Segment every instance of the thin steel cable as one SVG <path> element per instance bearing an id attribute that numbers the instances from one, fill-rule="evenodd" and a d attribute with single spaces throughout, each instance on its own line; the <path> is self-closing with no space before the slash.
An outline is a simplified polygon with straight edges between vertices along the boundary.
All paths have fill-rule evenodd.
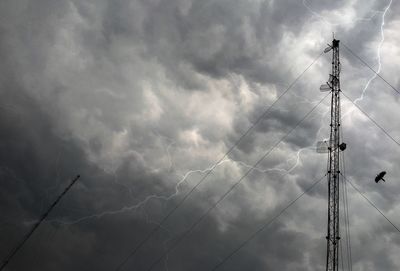
<path id="1" fill-rule="evenodd" d="M 348 193 L 348 192 L 346 180 L 342 180 L 343 182 L 344 197 L 343 198 L 345 201 L 345 212 L 346 222 L 345 220 L 346 226 L 346 233 L 347 239 L 346 237 L 346 242 L 348 257 L 348 267 L 349 271 L 352 271 L 352 261 L 351 240 L 350 224 L 349 215 Z M 342 173 L 345 177 L 346 175 L 346 169 L 345 156 L 343 151 L 342 153 L 342 169 L 343 169 Z M 343 133 L 343 129 L 340 129 L 341 137 L 342 141 L 344 140 Z"/>
<path id="2" fill-rule="evenodd" d="M 348 226 L 347 222 L 348 216 L 346 205 L 346 200 L 344 186 L 344 179 L 340 179 L 342 180 L 342 198 L 344 213 L 344 218 L 345 232 L 346 238 L 345 242 L 347 255 L 347 261 L 348 271 L 349 269 L 349 263 L 348 234 Z M 344 153 L 342 150 L 341 155 L 339 153 L 339 159 L 343 159 L 340 162 L 340 167 L 341 165 L 340 171 L 343 172 L 345 171 L 344 160 Z M 343 133 L 343 129 L 344 128 L 340 129 L 340 138 L 341 142 L 344 142 Z M 340 124 L 342 124 L 342 121 L 341 111 L 339 111 L 340 117 Z M 343 254 L 341 255 L 342 259 L 342 266 L 344 263 Z M 340 244 L 342 244 L 342 237 L 340 240 Z M 342 125 L 340 126 L 343 127 Z M 340 235 L 341 237 L 341 232 Z"/>
<path id="3" fill-rule="evenodd" d="M 361 112 L 368 118 L 380 129 L 396 144 L 399 146 L 400 146 L 400 143 L 396 140 L 381 126 L 373 119 L 363 110 L 362 110 L 360 106 L 359 106 L 346 95 L 342 92 L 341 92 L 343 95 L 345 97 L 356 107 L 358 108 L 360 112 Z"/>
<path id="4" fill-rule="evenodd" d="M 339 260 L 341 260 L 341 267 L 343 271 L 345 271 L 344 266 L 343 250 L 342 245 L 342 241 L 341 239 L 339 240 L 340 252 L 341 256 Z M 339 234 L 341 235 L 340 231 L 339 229 Z"/>
<path id="5" fill-rule="evenodd" d="M 342 191 L 343 195 L 342 197 L 344 216 L 344 222 L 346 238 L 345 243 L 346 247 L 347 259 L 347 264 L 348 270 L 351 270 L 351 266 L 350 245 L 350 240 L 349 235 L 350 237 L 349 224 L 348 208 L 347 204 L 348 204 L 346 197 L 347 197 L 347 193 L 345 189 L 345 184 L 346 186 L 344 179 L 342 179 Z"/>
<path id="6" fill-rule="evenodd" d="M 349 218 L 349 211 L 348 200 L 347 185 L 343 177 L 342 182 L 342 189 L 343 195 L 342 197 L 344 209 L 345 223 L 346 242 L 347 256 L 347 260 L 348 270 L 352 271 L 352 266 L 351 245 L 350 225 Z M 344 154 L 342 151 L 342 162 L 343 160 L 342 169 L 341 173 L 342 172 L 345 177 L 345 174 Z"/>
<path id="7" fill-rule="evenodd" d="M 347 237 L 348 247 L 348 252 L 349 260 L 348 264 L 349 266 L 349 270 L 352 271 L 353 262 L 352 261 L 352 257 L 351 240 L 351 236 L 349 215 L 349 211 L 348 194 L 348 190 L 346 180 L 344 183 L 345 196 L 346 202 L 346 208 L 347 226 L 347 231 L 348 239 Z"/>
<path id="8" fill-rule="evenodd" d="M 200 185 L 201 185 L 216 167 L 220 163 L 233 151 L 235 147 L 239 145 L 240 143 L 266 115 L 270 112 L 272 108 L 298 81 L 316 62 L 322 56 L 323 52 L 321 52 L 294 80 L 286 89 L 256 120 L 240 137 L 228 150 L 207 172 L 193 188 L 176 204 L 174 208 L 166 214 L 158 224 L 135 248 L 117 267 L 115 270 L 117 271 L 122 270 L 123 266 L 128 262 L 130 258 L 134 256 L 141 247 L 157 232 L 168 218 L 177 210 L 196 189 Z"/>
<path id="9" fill-rule="evenodd" d="M 233 250 L 221 261 L 210 270 L 214 271 L 216 270 L 224 264 L 235 254 L 241 249 L 248 243 L 252 240 L 261 232 L 271 224 L 278 218 L 289 208 L 297 202 L 300 198 L 313 189 L 316 185 L 322 181 L 327 174 L 325 174 L 317 180 L 297 197 L 293 200 L 284 208 L 280 211 L 271 219 L 265 223 L 257 230 L 253 233 L 237 247 Z"/>
<path id="10" fill-rule="evenodd" d="M 0 268 L 0 271 L 4 269 L 12 259 L 30 238 L 36 230 L 47 217 L 54 207 L 58 204 L 61 199 L 70 189 L 76 182 L 80 177 L 80 175 L 76 176 L 71 182 L 57 198 L 48 209 L 34 225 L 31 229 L 25 236 L 21 242 L 15 247 L 9 255 L 9 256 L 4 259 L 3 263 Z"/>
<path id="11" fill-rule="evenodd" d="M 352 271 L 352 266 L 351 247 L 350 226 L 349 217 L 348 196 L 347 191 L 347 187 L 345 182 L 342 178 L 342 187 L 343 193 L 342 197 L 344 210 L 344 218 L 345 228 L 346 240 L 345 240 L 347 256 L 347 266 L 349 271 Z M 342 116 L 340 108 L 342 107 L 339 103 L 339 116 L 341 128 L 340 131 L 340 139 L 343 143 L 344 140 L 343 133 Z M 341 168 L 344 175 L 345 175 L 346 169 L 345 164 L 344 153 L 342 150 L 341 155 L 339 153 L 339 161 L 341 156 L 342 159 Z M 342 263 L 344 262 L 343 260 Z"/>
<path id="12" fill-rule="evenodd" d="M 372 71 L 387 84 L 396 92 L 399 94 L 400 94 L 400 91 L 398 90 L 384 78 L 377 72 L 367 63 L 360 57 L 356 54 L 347 46 L 342 42 L 342 44 L 345 48 L 346 49 L 354 56 L 359 60 Z"/>
<path id="13" fill-rule="evenodd" d="M 170 246 L 170 248 L 163 253 L 157 260 L 152 263 L 148 270 L 149 271 L 153 269 L 160 261 L 181 243 L 185 238 L 219 203 L 225 199 L 227 195 L 237 187 L 252 170 L 256 167 L 284 140 L 312 113 L 330 94 L 329 93 L 323 97 L 302 119 L 298 121 L 294 127 L 289 131 L 277 142 L 248 170 L 245 173 L 242 177 L 227 190 L 216 202 L 194 223 L 180 236 L 174 244 Z"/>
<path id="14" fill-rule="evenodd" d="M 391 221 L 378 207 L 363 194 L 353 183 L 342 175 L 347 181 L 365 200 L 381 214 L 400 234 L 400 229 L 392 222 Z"/>
<path id="15" fill-rule="evenodd" d="M 344 179 L 342 179 L 343 189 L 343 197 L 344 205 L 345 219 L 346 239 L 347 259 L 347 261 L 348 269 L 351 270 L 352 262 L 350 254 L 351 249 L 350 232 L 349 228 L 350 228 L 349 222 L 348 205 L 348 197 L 346 184 Z"/>
<path id="16" fill-rule="evenodd" d="M 347 231 L 346 214 L 345 202 L 344 195 L 344 185 L 342 185 L 342 200 L 344 211 L 344 215 L 343 213 L 344 219 L 344 225 L 346 238 L 345 242 L 347 253 L 347 266 L 348 264 L 348 248 L 347 237 L 348 239 Z M 340 242 L 340 249 L 342 250 L 342 247 L 343 239 L 340 231 L 340 235 L 341 239 L 339 240 Z M 344 264 L 343 252 L 341 251 L 342 265 Z M 344 184 L 344 182 L 342 179 L 342 183 Z M 342 266 L 343 271 L 344 269 L 344 267 Z M 340 228 L 341 230 L 341 227 Z"/>

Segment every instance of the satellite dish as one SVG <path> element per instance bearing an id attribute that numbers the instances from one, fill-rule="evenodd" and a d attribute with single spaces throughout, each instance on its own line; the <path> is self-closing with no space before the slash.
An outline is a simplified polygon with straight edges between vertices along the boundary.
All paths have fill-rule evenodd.
<path id="1" fill-rule="evenodd" d="M 318 153 L 328 153 L 329 151 L 329 145 L 327 140 L 323 140 L 325 141 L 319 141 L 317 142 L 316 151 Z M 347 147 L 347 145 L 346 143 L 342 143 L 337 146 L 335 146 L 333 147 L 333 151 L 339 148 L 340 151 L 344 151 Z"/>
<path id="2" fill-rule="evenodd" d="M 332 48 L 329 44 L 328 47 L 324 49 L 324 53 L 325 53 L 329 52 Z"/>
<path id="3" fill-rule="evenodd" d="M 326 141 L 319 141 L 317 142 L 316 151 L 318 153 L 328 153 L 329 151 L 329 147 Z"/>
<path id="4" fill-rule="evenodd" d="M 320 91 L 323 92 L 331 90 L 330 86 L 326 84 L 324 84 L 320 86 Z"/>

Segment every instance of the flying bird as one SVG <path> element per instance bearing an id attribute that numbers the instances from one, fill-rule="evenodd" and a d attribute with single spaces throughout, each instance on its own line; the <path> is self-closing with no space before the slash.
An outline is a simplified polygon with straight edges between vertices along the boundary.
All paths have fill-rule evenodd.
<path id="1" fill-rule="evenodd" d="M 384 177 L 383 179 L 384 175 L 385 177 L 386 171 L 383 171 L 381 172 L 376 176 L 375 181 L 377 183 L 381 180 L 385 182 Z"/>

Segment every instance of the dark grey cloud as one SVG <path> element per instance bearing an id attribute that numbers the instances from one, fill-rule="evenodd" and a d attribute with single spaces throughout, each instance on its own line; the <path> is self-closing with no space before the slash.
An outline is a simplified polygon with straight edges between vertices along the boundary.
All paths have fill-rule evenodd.
<path id="1" fill-rule="evenodd" d="M 332 31 L 375 69 L 379 68 L 377 54 L 379 49 L 382 75 L 399 88 L 397 65 L 400 59 L 398 47 L 398 4 L 393 2 L 385 15 L 384 42 L 381 35 L 382 15 L 390 1 L 264 1 L 188 0 L 46 1 L 3 1 L 0 5 L 0 179 L 0 257 L 4 257 L 76 174 L 83 176 L 79 182 L 60 203 L 31 239 L 9 265 L 8 270 L 113 270 L 204 175 L 207 169 L 213 165 L 260 116 L 319 53 L 330 40 Z M 327 155 L 315 153 L 315 143 L 329 136 L 329 98 L 323 103 L 288 136 L 172 251 L 153 270 L 209 270 L 248 237 L 325 173 Z M 317 89 L 329 75 L 330 57 L 328 53 L 320 58 L 227 158 L 218 165 L 214 171 L 127 264 L 126 269 L 145 270 L 266 152 L 292 129 L 323 96 Z M 325 179 L 227 262 L 220 270 L 322 270 L 325 264 L 326 204 L 327 188 Z M 399 170 L 396 166 L 400 148 L 342 96 L 343 135 L 348 147 L 346 151 L 346 176 L 398 225 Z M 398 233 L 348 185 L 349 206 L 354 269 L 367 270 L 399 270 L 397 256 L 400 242 Z M 397 118 L 399 96 L 377 77 L 372 81 L 359 105 L 398 141 L 400 136 Z M 353 100 L 359 97 L 373 73 L 341 46 L 342 90 Z M 377 185 L 372 180 L 380 170 L 387 170 L 387 182 Z"/>

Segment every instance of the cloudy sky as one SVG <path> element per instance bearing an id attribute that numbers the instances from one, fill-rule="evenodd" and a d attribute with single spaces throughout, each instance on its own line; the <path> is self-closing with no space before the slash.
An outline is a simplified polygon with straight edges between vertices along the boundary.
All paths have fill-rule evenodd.
<path id="1" fill-rule="evenodd" d="M 305 69 L 314 61 L 332 39 L 332 31 L 341 42 L 341 84 L 344 94 L 354 101 L 396 140 L 400 142 L 399 95 L 343 47 L 347 45 L 396 88 L 400 88 L 400 15 L 400 5 L 397 1 L 235 0 L 114 0 L 56 1 L 2 0 L 0 6 L 0 256 L 4 258 L 74 177 L 80 173 L 81 178 L 8 265 L 6 270 L 114 270 L 155 227 L 160 228 L 124 265 L 123 270 L 147 270 L 157 259 L 161 259 L 151 270 L 210 270 L 289 203 L 325 174 L 327 155 L 316 153 L 316 143 L 329 136 L 329 99 L 318 89 L 327 79 L 330 71 L 331 53 L 321 55 L 296 83 L 278 102 L 274 102 Z M 324 270 L 326 258 L 327 183 L 325 178 L 276 220 L 228 260 L 219 270 Z M 343 139 L 348 145 L 345 155 L 345 174 L 395 225 L 400 225 L 400 170 L 399 166 L 400 147 L 342 95 Z M 350 186 L 347 186 L 353 270 L 400 270 L 400 234 Z M 266 153 L 268 154 L 172 251 L 168 250 L 202 215 Z M 273 103 L 274 106 L 204 180 L 205 174 Z M 161 226 L 156 226 L 200 180 L 202 182 L 184 202 Z M 342 223 L 343 261 L 347 271 L 346 234 Z M 382 170 L 387 170 L 386 183 L 375 184 L 374 177 Z M 294 131 L 287 135 L 314 106 L 317 106 Z"/>

